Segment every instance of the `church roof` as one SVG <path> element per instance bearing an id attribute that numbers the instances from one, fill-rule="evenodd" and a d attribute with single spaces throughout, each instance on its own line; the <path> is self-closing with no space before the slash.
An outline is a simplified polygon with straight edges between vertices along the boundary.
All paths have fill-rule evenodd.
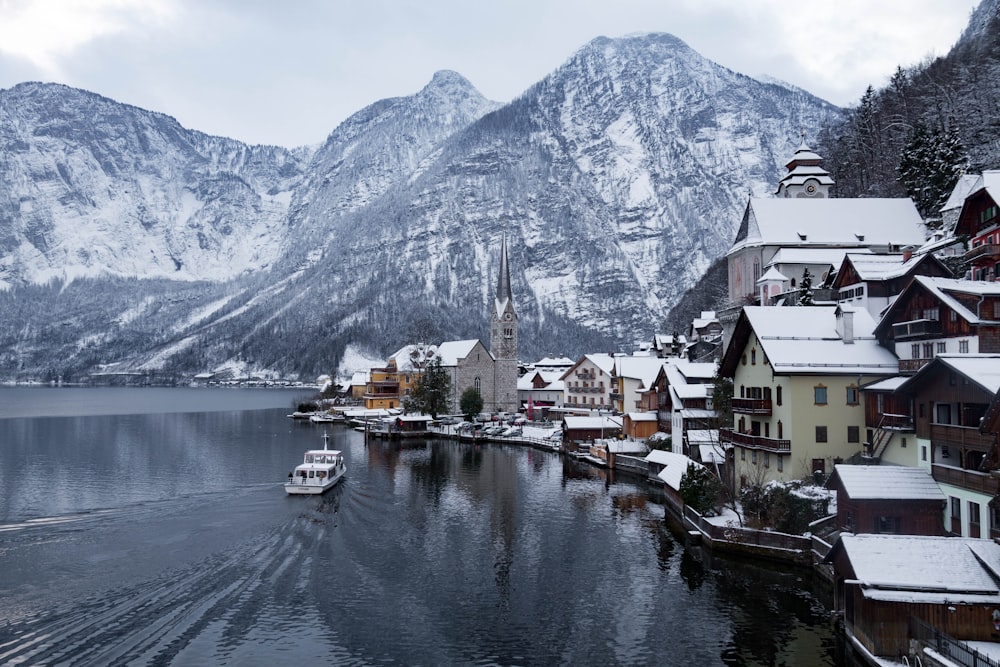
<path id="1" fill-rule="evenodd" d="M 502 240 L 500 266 L 499 268 L 495 302 L 496 313 L 498 317 L 502 315 L 508 304 L 512 304 L 513 300 L 510 277 L 506 236 L 505 234 Z"/>
<path id="2" fill-rule="evenodd" d="M 923 221 L 910 198 L 832 198 L 810 199 L 788 198 L 754 198 L 749 201 L 735 243 L 727 254 L 732 254 L 746 247 L 767 246 L 792 247 L 811 247 L 834 246 L 846 248 L 865 248 L 874 246 L 905 245 L 919 246 L 924 243 Z"/>
<path id="3" fill-rule="evenodd" d="M 443 342 L 438 348 L 438 353 L 440 360 L 441 366 L 457 366 L 459 361 L 466 358 L 480 341 L 477 339 L 470 340 Z"/>

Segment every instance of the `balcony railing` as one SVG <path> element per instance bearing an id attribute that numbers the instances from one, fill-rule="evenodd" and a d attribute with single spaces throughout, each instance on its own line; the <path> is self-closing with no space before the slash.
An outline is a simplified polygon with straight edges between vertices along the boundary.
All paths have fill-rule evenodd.
<path id="1" fill-rule="evenodd" d="M 1000 493 L 1000 479 L 990 474 L 937 464 L 933 464 L 932 470 L 933 479 L 937 482 L 952 485 L 967 490 L 994 496 Z"/>
<path id="2" fill-rule="evenodd" d="M 898 323 L 893 325 L 893 336 L 896 341 L 914 339 L 919 339 L 933 337 L 940 337 L 942 332 L 941 322 L 938 320 L 922 319 Z"/>
<path id="3" fill-rule="evenodd" d="M 1000 259 L 1000 245 L 990 244 L 985 244 L 972 248 L 966 252 L 963 258 L 964 262 L 970 262 L 977 259 L 986 258 L 993 260 Z"/>
<path id="4" fill-rule="evenodd" d="M 962 426 L 931 423 L 930 428 L 930 439 L 937 445 L 942 445 L 973 450 L 985 453 L 994 444 L 995 434 L 982 434 L 977 427 Z"/>
<path id="5" fill-rule="evenodd" d="M 735 413 L 771 416 L 772 412 L 772 399 L 732 398 L 732 411 Z"/>
<path id="6" fill-rule="evenodd" d="M 931 359 L 899 359 L 899 371 L 903 374 L 912 374 L 917 372 L 925 365 L 931 361 Z"/>
<path id="7" fill-rule="evenodd" d="M 720 439 L 723 444 L 733 444 L 749 448 L 764 450 L 781 453 L 787 453 L 791 451 L 791 441 L 755 435 L 740 433 L 731 429 L 720 429 Z"/>

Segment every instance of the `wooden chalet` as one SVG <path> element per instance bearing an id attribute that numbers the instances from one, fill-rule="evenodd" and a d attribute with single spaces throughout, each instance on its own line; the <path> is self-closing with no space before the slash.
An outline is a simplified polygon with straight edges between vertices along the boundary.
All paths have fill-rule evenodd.
<path id="1" fill-rule="evenodd" d="M 846 253 L 831 283 L 831 288 L 836 291 L 838 303 L 865 308 L 877 319 L 885 309 L 906 287 L 916 275 L 920 275 L 952 279 L 952 273 L 944 263 L 931 253 L 915 255 L 910 252 L 889 254 Z"/>
<path id="2" fill-rule="evenodd" d="M 912 657 L 923 652 L 923 639 L 931 634 L 938 640 L 945 636 L 954 643 L 1000 641 L 1000 590 L 996 581 L 1000 574 L 1000 544 L 990 541 L 942 537 L 890 535 L 855 535 L 844 533 L 824 560 L 833 564 L 835 576 L 835 610 L 843 616 L 845 633 L 855 648 L 876 664 L 878 659 L 900 660 L 900 656 L 909 656 L 909 664 L 916 664 Z M 970 658 L 973 650 L 965 647 Z"/>
<path id="3" fill-rule="evenodd" d="M 887 310 L 873 332 L 881 345 L 894 351 L 899 360 L 900 374 L 913 374 L 939 354 L 960 353 L 1000 353 L 1000 283 L 939 278 L 916 275 Z"/>
<path id="4" fill-rule="evenodd" d="M 929 468 L 949 500 L 947 530 L 953 534 L 974 537 L 1000 536 L 1000 514 L 996 510 L 995 498 L 1000 490 L 1000 473 L 995 434 L 980 431 L 981 422 L 1000 389 L 1000 354 L 959 354 L 938 356 L 899 386 L 897 391 L 912 398 L 915 409 L 915 427 L 919 456 L 918 465 Z M 988 522 L 983 520 L 985 507 L 990 507 Z"/>
<path id="5" fill-rule="evenodd" d="M 896 534 L 942 536 L 946 535 L 943 524 L 945 496 L 926 469 L 904 466 L 880 465 L 850 465 L 838 464 L 827 483 L 827 487 L 836 491 L 837 503 L 837 529 L 853 533 Z"/>
<path id="6" fill-rule="evenodd" d="M 983 172 L 966 197 L 956 224 L 954 236 L 966 236 L 970 239 L 969 249 L 964 256 L 965 263 L 969 268 L 973 280 L 996 280 L 1000 275 L 1000 169 Z"/>
<path id="7" fill-rule="evenodd" d="M 888 462 L 899 465 L 917 465 L 917 458 L 913 417 L 912 398 L 896 391 L 907 378 L 903 376 L 896 376 L 871 383 L 862 387 L 862 392 L 865 414 L 865 435 L 862 455 L 864 462 L 877 463 L 884 459 Z"/>

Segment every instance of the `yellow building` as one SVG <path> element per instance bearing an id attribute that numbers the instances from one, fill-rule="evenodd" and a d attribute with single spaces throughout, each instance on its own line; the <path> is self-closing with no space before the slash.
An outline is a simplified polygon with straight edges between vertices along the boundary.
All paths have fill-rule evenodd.
<path id="1" fill-rule="evenodd" d="M 435 346 L 415 345 L 407 345 L 392 355 L 384 367 L 370 369 L 364 397 L 365 409 L 383 409 L 400 408 L 406 397 L 410 395 L 422 374 L 421 367 L 436 355 Z"/>
<path id="2" fill-rule="evenodd" d="M 801 306 L 797 307 L 744 307 L 720 366 L 720 375 L 733 378 L 733 425 L 720 431 L 720 441 L 731 450 L 735 489 L 772 480 L 787 481 L 832 473 L 834 464 L 862 451 L 865 416 L 859 388 L 866 383 L 898 373 L 898 361 L 893 353 L 877 344 L 873 334 L 875 322 L 865 309 Z"/>

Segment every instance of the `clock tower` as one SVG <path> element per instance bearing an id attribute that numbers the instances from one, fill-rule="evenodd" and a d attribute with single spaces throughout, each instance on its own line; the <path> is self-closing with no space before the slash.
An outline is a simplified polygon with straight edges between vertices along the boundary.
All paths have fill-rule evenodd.
<path id="1" fill-rule="evenodd" d="M 506 238 L 505 233 L 502 240 L 499 271 L 495 299 L 490 318 L 490 351 L 495 361 L 494 367 L 495 411 L 516 412 L 518 408 L 517 391 L 518 365 L 518 319 L 514 307 L 511 287 Z"/>

